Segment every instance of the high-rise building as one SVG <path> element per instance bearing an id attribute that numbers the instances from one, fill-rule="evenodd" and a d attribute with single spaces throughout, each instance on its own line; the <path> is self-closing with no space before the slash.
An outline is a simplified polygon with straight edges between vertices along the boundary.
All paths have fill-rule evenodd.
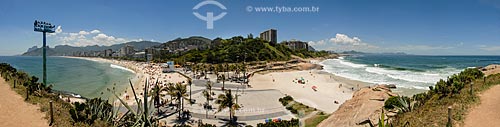
<path id="1" fill-rule="evenodd" d="M 293 40 L 289 41 L 285 41 L 280 44 L 283 44 L 290 48 L 291 49 L 297 50 L 304 49 L 309 50 L 309 46 L 307 42 L 300 41 L 296 40 Z"/>
<path id="2" fill-rule="evenodd" d="M 123 57 L 130 56 L 134 54 L 135 52 L 134 47 L 130 45 L 127 45 L 123 46 L 120 50 L 120 56 Z"/>
<path id="3" fill-rule="evenodd" d="M 276 44 L 277 42 L 277 30 L 273 29 L 270 29 L 265 31 L 261 33 L 260 34 L 260 38 L 264 40 L 268 41 L 272 44 Z"/>
<path id="4" fill-rule="evenodd" d="M 113 52 L 112 53 L 112 49 L 106 49 L 104 52 L 104 57 L 111 57 Z"/>

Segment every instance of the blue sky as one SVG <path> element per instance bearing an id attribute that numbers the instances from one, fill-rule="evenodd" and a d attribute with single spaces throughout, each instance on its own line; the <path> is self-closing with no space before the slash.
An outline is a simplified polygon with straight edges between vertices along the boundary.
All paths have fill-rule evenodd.
<path id="1" fill-rule="evenodd" d="M 58 33 L 48 36 L 48 44 L 51 46 L 64 44 L 76 46 L 95 45 L 109 45 L 128 41 L 149 40 L 164 42 L 180 37 L 201 36 L 212 38 L 221 37 L 226 38 L 239 35 L 245 36 L 251 32 L 256 37 L 261 31 L 271 28 L 278 29 L 278 41 L 295 39 L 309 42 L 317 49 L 340 51 L 347 50 L 356 50 L 370 52 L 403 52 L 426 55 L 500 55 L 500 1 L 496 0 L 344 0 L 340 1 L 336 0 L 217 0 L 228 9 L 223 10 L 213 5 L 206 5 L 197 10 L 193 10 L 194 6 L 203 1 L 199 0 L 164 0 L 142 1 L 114 0 L 48 0 L 44 1 L 34 0 L 1 0 L 0 5 L 0 55 L 12 55 L 24 53 L 29 47 L 36 45 L 41 46 L 42 34 L 33 31 L 33 21 L 37 19 L 51 22 L 60 26 Z M 292 8 L 303 7 L 315 7 L 320 9 L 316 12 L 258 12 L 252 9 L 260 8 L 288 7 Z M 204 16 L 208 11 L 213 11 L 215 16 L 223 12 L 228 12 L 223 18 L 214 22 L 214 29 L 206 29 L 206 22 L 195 17 L 192 12 L 198 12 Z M 247 11 L 250 6 L 252 11 Z"/>

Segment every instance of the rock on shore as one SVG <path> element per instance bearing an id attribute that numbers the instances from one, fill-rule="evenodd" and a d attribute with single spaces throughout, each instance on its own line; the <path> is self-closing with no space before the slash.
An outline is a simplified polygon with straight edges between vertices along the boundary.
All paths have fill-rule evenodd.
<path id="1" fill-rule="evenodd" d="M 384 85 L 377 85 L 379 86 L 367 87 L 363 88 L 355 92 L 352 99 L 348 100 L 339 107 L 339 109 L 334 112 L 331 116 L 320 123 L 317 127 L 330 127 L 337 126 L 341 127 L 350 126 L 348 127 L 357 126 L 363 127 L 368 125 L 367 121 L 369 118 L 372 123 L 377 124 L 377 122 L 380 117 L 382 108 L 384 105 L 384 101 L 391 96 L 396 94 L 391 93 L 391 90 Z"/>

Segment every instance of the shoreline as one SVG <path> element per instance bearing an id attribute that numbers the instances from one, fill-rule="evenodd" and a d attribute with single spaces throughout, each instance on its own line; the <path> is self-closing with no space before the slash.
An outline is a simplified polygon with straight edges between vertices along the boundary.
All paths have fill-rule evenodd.
<path id="1" fill-rule="evenodd" d="M 115 65 L 120 67 L 122 68 L 114 68 L 117 69 L 129 69 L 124 71 L 134 72 L 134 76 L 131 78 L 129 78 L 130 82 L 132 82 L 134 88 L 137 88 L 141 87 L 141 83 L 144 83 L 144 79 L 143 79 L 145 74 L 139 69 L 138 65 L 133 65 L 136 64 L 140 64 L 140 63 L 132 61 L 127 61 L 113 60 L 95 57 L 82 57 L 66 56 L 62 56 L 60 57 L 85 60 L 97 62 L 110 63 L 111 65 Z M 136 101 L 130 101 L 130 102 L 125 100 L 127 94 L 128 95 L 133 95 L 133 92 L 129 89 L 131 89 L 129 81 L 126 81 L 126 83 L 121 85 L 125 85 L 125 89 L 122 91 L 115 91 L 119 97 L 128 103 L 133 103 Z M 114 102 L 114 104 L 118 104 L 119 100 L 114 97 L 114 95 L 111 95 L 108 99 Z"/>

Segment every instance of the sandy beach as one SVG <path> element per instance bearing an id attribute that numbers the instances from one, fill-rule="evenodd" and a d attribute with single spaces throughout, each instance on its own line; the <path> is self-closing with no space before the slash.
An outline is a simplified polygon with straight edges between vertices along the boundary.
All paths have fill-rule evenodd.
<path id="1" fill-rule="evenodd" d="M 3 127 L 48 127 L 48 121 L 44 118 L 45 114 L 40 111 L 38 106 L 34 105 L 24 102 L 24 98 L 20 95 L 13 91 L 4 79 L 0 77 L 0 91 L 2 91 L 2 94 L 0 94 L 0 115 L 0 126 Z"/>
<path id="2" fill-rule="evenodd" d="M 252 89 L 274 89 L 278 90 L 284 94 L 290 95 L 297 101 L 316 108 L 323 111 L 327 113 L 331 113 L 338 109 L 338 108 L 342 103 L 351 98 L 354 91 L 359 89 L 359 87 L 363 87 L 367 85 L 367 83 L 351 80 L 333 75 L 319 70 L 311 70 L 307 71 L 294 71 L 276 72 L 272 72 L 264 74 L 256 74 L 249 79 Z M 299 83 L 303 81 L 305 83 Z M 314 86 L 316 90 L 313 89 Z"/>

